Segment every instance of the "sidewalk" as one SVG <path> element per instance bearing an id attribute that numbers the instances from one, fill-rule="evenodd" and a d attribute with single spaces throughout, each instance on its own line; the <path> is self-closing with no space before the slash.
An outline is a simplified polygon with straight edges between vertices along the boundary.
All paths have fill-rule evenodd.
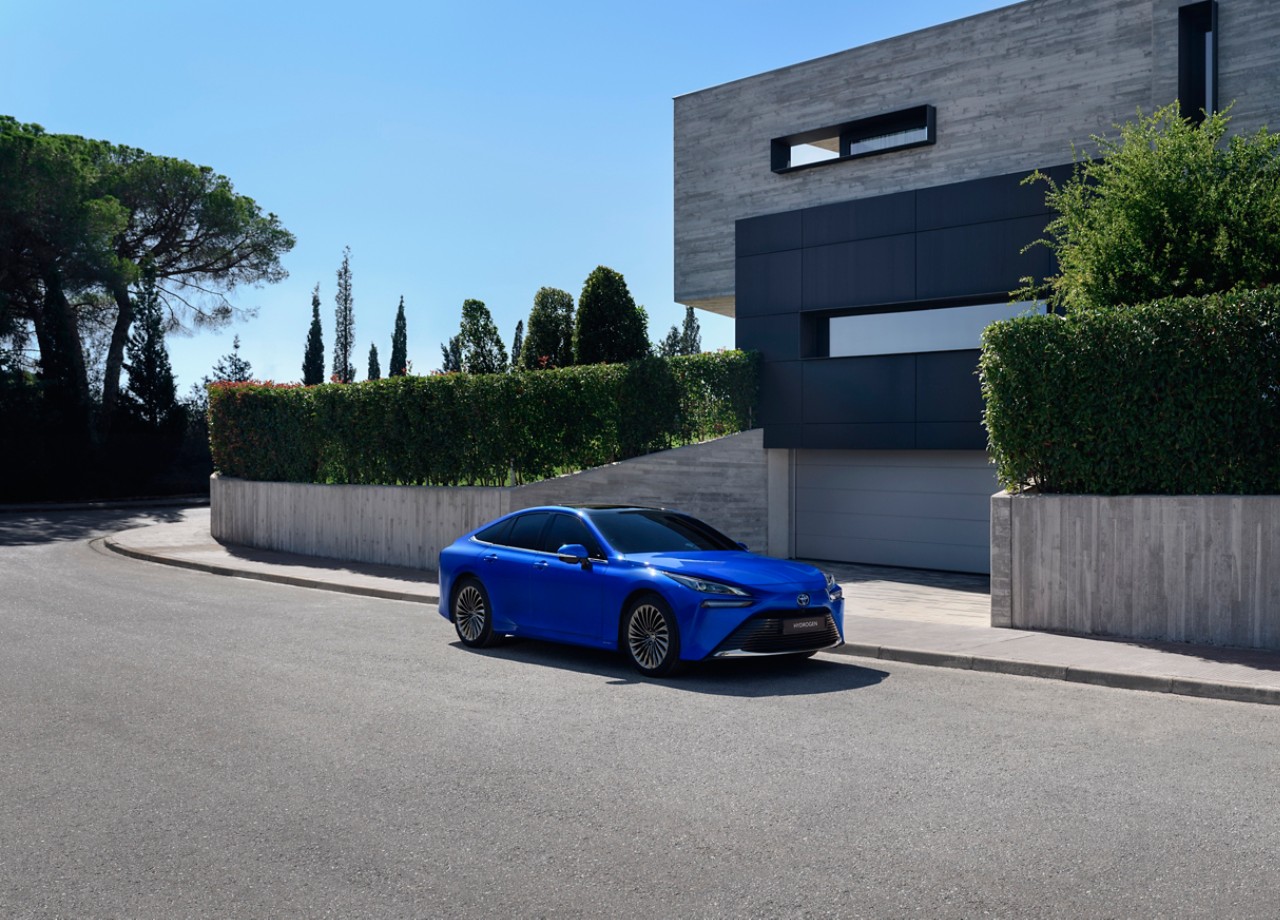
<path id="1" fill-rule="evenodd" d="M 986 578 L 843 564 L 822 564 L 836 575 L 844 590 L 846 644 L 837 653 L 869 658 L 1070 681 L 1110 687 L 1280 705 L 1280 653 L 1161 643 L 1097 639 L 990 627 Z M 110 549 L 130 557 L 214 573 L 376 597 L 435 604 L 440 590 L 429 572 L 338 561 L 217 544 L 209 534 L 209 508 L 187 508 L 178 522 L 155 524 L 118 533 L 102 541 Z"/>

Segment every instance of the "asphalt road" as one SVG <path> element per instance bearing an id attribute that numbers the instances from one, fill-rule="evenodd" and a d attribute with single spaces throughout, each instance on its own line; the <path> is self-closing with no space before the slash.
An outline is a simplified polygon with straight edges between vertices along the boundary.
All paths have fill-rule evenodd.
<path id="1" fill-rule="evenodd" d="M 188 572 L 108 555 L 86 542 L 129 523 L 126 511 L 0 517 L 0 917 L 1275 917 L 1280 899 L 1280 709 L 825 655 L 801 664 L 725 662 L 668 682 L 641 681 L 613 655 L 518 641 L 484 654 L 464 650 L 433 608 Z"/>

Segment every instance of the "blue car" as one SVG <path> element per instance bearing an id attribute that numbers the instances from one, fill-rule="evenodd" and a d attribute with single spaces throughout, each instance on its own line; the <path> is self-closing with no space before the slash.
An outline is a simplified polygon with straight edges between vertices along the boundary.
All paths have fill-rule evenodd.
<path id="1" fill-rule="evenodd" d="M 809 565 L 755 555 L 697 518 L 671 510 L 624 506 L 537 507 L 512 513 L 463 536 L 440 553 L 440 613 L 454 623 L 460 642 L 471 648 L 489 647 L 507 634 L 621 651 L 642 674 L 656 677 L 670 674 L 684 662 L 716 658 L 770 655 L 808 655 L 843 644 L 843 597 L 833 577 Z"/>

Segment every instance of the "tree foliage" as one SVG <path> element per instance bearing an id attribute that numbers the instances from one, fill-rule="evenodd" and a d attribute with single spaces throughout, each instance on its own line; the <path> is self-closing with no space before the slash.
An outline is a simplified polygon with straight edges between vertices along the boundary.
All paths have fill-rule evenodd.
<path id="1" fill-rule="evenodd" d="M 658 353 L 660 357 L 671 357 L 679 355 L 692 355 L 701 353 L 700 326 L 692 307 L 686 307 L 685 317 L 681 328 L 673 325 L 659 346 Z"/>
<path id="2" fill-rule="evenodd" d="M 518 354 L 519 365 L 526 369 L 543 369 L 571 366 L 573 361 L 574 300 L 571 294 L 556 288 L 542 287 L 535 295 L 525 337 Z"/>
<path id="3" fill-rule="evenodd" d="M 636 360 L 649 354 L 650 348 L 647 330 L 647 318 L 642 308 L 636 305 L 621 274 L 604 266 L 598 266 L 587 278 L 579 298 L 574 338 L 574 359 L 576 364 L 615 363 Z"/>
<path id="4" fill-rule="evenodd" d="M 1015 299 L 1045 298 L 1053 306 L 1069 310 L 1137 304 L 1164 298 L 1260 287 L 1280 282 L 1280 137 L 1263 128 L 1251 135 L 1226 137 L 1228 115 L 1211 113 L 1197 126 L 1183 118 L 1176 103 L 1121 126 L 1119 138 L 1095 137 L 1098 157 L 1078 159 L 1072 177 L 1060 186 L 1040 173 L 1028 179 L 1048 184 L 1046 200 L 1056 215 L 1047 226 L 1047 239 L 1038 242 L 1051 248 L 1058 260 L 1058 273 L 1039 284 L 1028 278 Z"/>
<path id="5" fill-rule="evenodd" d="M 233 339 L 233 347 L 231 352 L 221 357 L 213 368 L 210 376 L 204 379 L 205 384 L 214 383 L 237 383 L 252 380 L 252 368 L 251 363 L 240 355 L 240 340 L 237 334 Z"/>
<path id="6" fill-rule="evenodd" d="M 128 147 L 71 135 L 48 134 L 40 127 L 0 115 L 0 335 L 23 336 L 28 328 L 34 332 L 40 354 L 39 373 L 49 392 L 60 393 L 72 425 L 83 425 L 94 440 L 103 440 L 117 404 L 126 345 L 135 317 L 136 297 L 144 263 L 154 272 L 156 296 L 166 315 L 165 324 L 217 325 L 227 322 L 235 311 L 227 296 L 240 285 L 279 281 L 286 276 L 279 257 L 293 247 L 294 239 L 274 214 L 264 214 L 253 199 L 235 193 L 230 180 L 206 167 Z M 115 302 L 99 394 L 91 393 L 83 354 L 82 313 L 91 308 L 98 317 L 105 302 Z M 99 403 L 98 425 L 88 428 L 93 403 Z"/>
<path id="7" fill-rule="evenodd" d="M 407 344 L 407 326 L 404 305 L 404 297 L 401 295 L 393 329 L 390 357 L 388 368 L 388 376 L 402 376 L 407 374 L 408 367 Z"/>
<path id="8" fill-rule="evenodd" d="M 524 336 L 524 321 L 522 319 L 518 321 L 513 335 L 511 351 L 511 368 L 514 370 L 519 369 L 520 352 L 522 351 Z"/>
<path id="9" fill-rule="evenodd" d="M 354 323 L 354 305 L 350 264 L 350 247 L 346 246 L 344 250 L 342 262 L 337 272 L 337 291 L 335 297 L 335 322 L 333 368 L 332 375 L 336 382 L 349 383 L 354 382 L 356 371 L 353 363 L 355 342 Z"/>
<path id="10" fill-rule="evenodd" d="M 463 371 L 462 358 L 461 335 L 455 335 L 449 339 L 447 343 L 441 345 L 442 356 L 441 373 L 445 374 L 454 373 L 459 373 Z"/>
<path id="11" fill-rule="evenodd" d="M 483 301 L 468 299 L 463 302 L 461 324 L 458 339 L 460 354 L 460 368 L 464 373 L 477 374 L 502 373 L 508 366 L 507 352 L 489 311 Z"/>
<path id="12" fill-rule="evenodd" d="M 317 385 L 324 382 L 324 349 L 320 313 L 321 302 L 319 292 L 319 286 L 317 282 L 312 295 L 312 318 L 307 338 L 302 367 L 302 383 L 307 386 Z"/>
<path id="13" fill-rule="evenodd" d="M 368 357 L 367 376 L 367 380 L 377 380 L 382 378 L 377 349 L 375 343 L 371 343 Z"/>
<path id="14" fill-rule="evenodd" d="M 164 340 L 164 318 L 154 275 L 147 265 L 135 303 L 133 329 L 127 345 L 127 406 L 138 419 L 150 428 L 158 430 L 171 424 L 179 410 L 176 398 L 176 385 Z"/>

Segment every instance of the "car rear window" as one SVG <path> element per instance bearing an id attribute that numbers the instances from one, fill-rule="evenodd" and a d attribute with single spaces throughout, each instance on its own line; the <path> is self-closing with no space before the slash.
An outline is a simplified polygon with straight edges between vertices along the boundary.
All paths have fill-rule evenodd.
<path id="1" fill-rule="evenodd" d="M 661 552 L 739 550 L 740 546 L 708 525 L 694 518 L 674 512 L 645 509 L 610 510 L 590 511 L 591 520 L 614 549 L 624 554 Z"/>
<path id="2" fill-rule="evenodd" d="M 508 518 L 491 525 L 475 534 L 475 539 L 487 543 L 501 545 L 505 545 L 507 535 L 513 523 L 513 519 Z"/>

